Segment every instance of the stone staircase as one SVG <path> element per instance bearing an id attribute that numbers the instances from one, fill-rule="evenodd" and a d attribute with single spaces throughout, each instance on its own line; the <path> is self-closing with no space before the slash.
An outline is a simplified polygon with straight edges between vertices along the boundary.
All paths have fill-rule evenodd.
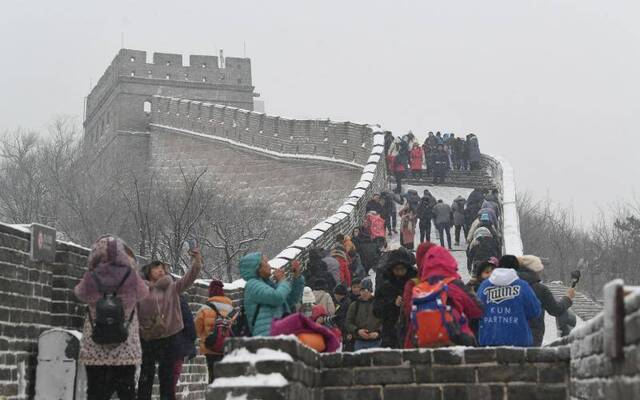
<path id="1" fill-rule="evenodd" d="M 484 169 L 479 170 L 467 171 L 449 171 L 444 184 L 438 185 L 439 186 L 446 186 L 470 188 L 485 188 L 490 189 L 496 186 L 488 172 Z M 409 174 L 403 179 L 403 184 L 416 185 L 428 185 L 433 186 L 433 177 L 426 176 L 426 171 L 421 176 L 415 177 Z M 390 175 L 390 184 L 395 185 L 395 179 Z"/>

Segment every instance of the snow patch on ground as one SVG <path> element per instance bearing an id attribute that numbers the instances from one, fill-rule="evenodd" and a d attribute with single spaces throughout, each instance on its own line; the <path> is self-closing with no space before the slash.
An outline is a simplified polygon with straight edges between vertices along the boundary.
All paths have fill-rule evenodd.
<path id="1" fill-rule="evenodd" d="M 227 378 L 218 378 L 208 387 L 215 388 L 224 388 L 231 387 L 229 388 L 242 387 L 283 387 L 288 385 L 288 381 L 279 373 L 273 373 L 269 374 L 260 374 Z"/>
<path id="2" fill-rule="evenodd" d="M 290 355 L 281 351 L 265 348 L 258 349 L 257 353 L 253 353 L 244 348 L 234 350 L 229 354 L 224 357 L 221 363 L 249 363 L 253 365 L 258 362 L 263 361 L 286 361 L 293 362 L 291 355 Z"/>
<path id="3" fill-rule="evenodd" d="M 238 396 L 236 396 L 231 393 L 227 393 L 225 400 L 248 400 L 247 394 L 243 394 Z"/>
<path id="4" fill-rule="evenodd" d="M 436 200 L 442 199 L 444 203 L 451 205 L 454 199 L 460 195 L 467 199 L 473 189 L 465 188 L 442 186 L 421 186 L 407 185 L 403 188 L 405 193 L 411 189 L 416 190 L 421 197 L 425 189 L 429 190 Z M 460 246 L 453 246 L 452 254 L 458 263 L 458 271 L 465 282 L 469 280 L 470 276 L 466 267 L 467 263 L 466 252 L 466 241 L 463 232 L 461 232 Z M 399 234 L 394 234 L 389 241 L 389 248 L 394 249 L 400 247 L 400 241 Z M 438 234 L 434 224 L 432 224 L 431 239 L 433 243 L 439 244 Z M 420 242 L 420 233 L 417 227 L 414 243 L 414 251 Z M 455 229 L 452 226 L 451 233 L 452 245 L 455 241 Z M 399 216 L 397 225 L 399 233 L 400 223 Z M 397 205 L 397 212 L 403 206 Z"/>
<path id="5" fill-rule="evenodd" d="M 545 326 L 545 332 L 542 345 L 544 346 L 554 341 L 559 338 L 556 323 L 556 318 L 545 312 L 545 320 L 544 318 Z M 585 323 L 585 321 L 576 315 L 576 327 L 573 329 L 583 326 Z"/>

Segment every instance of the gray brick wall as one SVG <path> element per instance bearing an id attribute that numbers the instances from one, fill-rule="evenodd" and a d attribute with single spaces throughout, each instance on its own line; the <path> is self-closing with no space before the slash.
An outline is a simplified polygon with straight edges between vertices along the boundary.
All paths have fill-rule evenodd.
<path id="1" fill-rule="evenodd" d="M 571 359 L 570 366 L 570 400 L 605 399 L 640 399 L 640 293 L 636 292 L 627 296 L 625 300 L 624 321 L 624 343 L 622 356 L 618 358 L 612 358 L 605 354 L 604 347 L 604 320 L 607 316 L 602 313 L 597 316 L 581 327 L 573 330 L 570 335 L 557 341 L 552 345 L 570 346 Z"/>
<path id="2" fill-rule="evenodd" d="M 152 116 L 153 142 L 157 144 L 151 159 L 161 160 L 164 165 L 168 155 L 175 147 L 161 140 L 175 141 L 176 134 L 185 136 L 189 140 L 179 142 L 187 146 L 191 143 L 189 154 L 198 150 L 193 147 L 194 140 L 201 138 L 233 145 L 244 150 L 307 166 L 314 161 L 319 169 L 323 165 L 329 165 L 336 171 L 334 175 L 341 174 L 348 176 L 351 190 L 337 191 L 332 195 L 331 186 L 320 181 L 314 184 L 317 196 L 322 201 L 330 201 L 334 211 L 327 214 L 331 207 L 315 205 L 325 211 L 324 220 L 317 218 L 315 226 L 307 226 L 310 230 L 272 259 L 271 264 L 276 267 L 287 266 L 293 258 L 306 262 L 308 249 L 312 247 L 326 247 L 332 243 L 337 233 L 350 233 L 353 228 L 361 224 L 367 201 L 386 185 L 386 168 L 383 155 L 383 135 L 367 125 L 319 120 L 292 120 L 210 103 L 155 95 L 153 101 Z M 295 200 L 296 187 L 301 185 L 296 178 L 306 179 L 311 172 L 295 177 L 295 167 L 292 174 L 284 173 L 283 186 L 294 194 L 291 198 Z M 345 176 L 341 176 L 340 187 L 345 188 Z M 258 182 L 268 182 L 268 177 L 258 178 Z M 202 156 L 201 164 L 206 163 L 206 156 Z M 291 201 L 283 205 L 291 208 Z"/>
<path id="3" fill-rule="evenodd" d="M 86 269 L 86 260 L 89 250 L 81 247 L 58 242 L 56 248 L 57 252 L 55 263 L 33 263 L 29 258 L 30 234 L 0 223 L 0 395 L 10 399 L 33 398 L 35 388 L 35 370 L 37 363 L 37 343 L 40 334 L 46 330 L 56 327 L 81 331 L 85 306 L 74 297 L 73 289 Z M 204 393 L 207 372 L 204 357 L 198 357 L 184 367 L 184 373 L 178 388 L 181 399 L 201 399 Z M 187 291 L 194 312 L 203 303 L 206 296 L 206 289 L 195 287 Z M 240 301 L 241 294 L 236 291 L 227 293 L 236 301 Z"/>
<path id="4" fill-rule="evenodd" d="M 58 242 L 55 264 L 32 263 L 28 257 L 30 235 L 14 228 L 0 224 L 0 266 L 0 296 L 3 301 L 0 307 L 0 395 L 12 399 L 32 397 L 34 392 L 38 336 L 45 330 L 55 327 L 80 330 L 84 315 L 84 305 L 74 298 L 73 289 L 84 272 L 88 249 Z M 347 233 L 360 224 L 368 201 L 373 193 L 381 190 L 386 180 L 384 161 L 382 157 L 381 134 L 374 134 L 371 127 L 349 123 L 332 123 L 313 121 L 294 121 L 270 117 L 260 122 L 263 146 L 256 146 L 248 151 L 264 154 L 268 149 L 271 157 L 287 158 L 286 162 L 307 165 L 329 166 L 339 172 L 349 171 L 348 181 L 336 190 L 335 202 L 325 207 L 330 216 L 316 225 L 270 261 L 276 267 L 286 267 L 292 259 L 306 260 L 308 248 L 315 246 L 328 247 L 338 232 Z M 158 138 L 152 135 L 169 133 L 173 129 L 195 128 L 204 129 L 201 125 L 192 125 L 185 116 L 192 114 L 192 102 L 166 99 L 167 107 L 173 110 L 181 109 L 183 114 L 162 118 L 164 132 L 140 133 L 120 132 L 101 148 L 100 162 L 107 164 L 116 158 L 110 157 L 110 151 L 127 149 L 127 157 L 137 158 L 139 162 L 136 167 L 143 170 L 152 165 L 148 157 L 161 157 L 144 151 Z M 198 357 L 184 367 L 185 372 L 178 387 L 179 398 L 190 399 L 203 398 L 207 370 L 202 357 Z M 207 289 L 205 283 L 199 283 L 187 292 L 194 313 L 206 299 Z M 256 114 L 240 110 L 232 110 L 224 120 L 232 126 L 240 120 L 249 121 Z M 242 300 L 242 289 L 227 292 L 238 306 Z M 302 184 L 293 178 L 282 186 L 282 192 Z M 312 160 L 298 159 L 295 155 L 318 155 L 325 158 Z M 248 134 L 242 132 L 235 137 L 243 144 L 251 140 Z M 271 135 L 263 135 L 265 126 L 269 126 Z M 155 147 L 167 149 L 173 141 Z M 312 174 L 300 172 L 300 177 L 307 178 Z M 278 139 L 279 135 L 289 134 L 288 139 Z M 327 188 L 321 181 L 318 187 Z"/>
<path id="5" fill-rule="evenodd" d="M 235 338 L 227 343 L 226 353 L 243 347 L 251 352 L 266 348 L 282 351 L 291 355 L 293 361 L 263 361 L 252 364 L 245 362 L 230 362 L 217 364 L 216 373 L 222 377 L 249 376 L 259 374 L 280 373 L 288 382 L 287 386 L 277 388 L 261 387 L 209 388 L 207 395 L 208 400 L 226 399 L 228 395 L 247 395 L 249 399 L 394 399 L 398 398 L 457 399 L 490 399 L 513 400 L 528 399 L 563 400 L 567 398 L 567 386 L 569 382 L 569 347 L 523 349 L 519 348 L 469 348 L 402 350 L 386 350 L 358 353 L 319 354 L 292 340 L 272 338 Z"/>
<path id="6" fill-rule="evenodd" d="M 227 57 L 225 68 L 219 68 L 218 57 L 191 55 L 189 61 L 189 65 L 183 65 L 183 58 L 181 54 L 154 53 L 151 63 L 146 62 L 147 52 L 127 49 L 121 49 L 115 57 L 87 98 L 86 106 L 85 137 L 90 141 L 94 141 L 104 136 L 109 136 L 119 129 L 144 131 L 147 127 L 148 118 L 143 109 L 143 103 L 158 94 L 210 101 L 251 110 L 253 106 L 254 89 L 251 76 L 251 61 L 247 58 Z"/>

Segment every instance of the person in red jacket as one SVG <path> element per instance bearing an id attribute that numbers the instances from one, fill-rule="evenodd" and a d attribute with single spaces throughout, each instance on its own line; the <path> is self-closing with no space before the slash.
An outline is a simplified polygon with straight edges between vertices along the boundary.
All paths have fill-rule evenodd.
<path id="1" fill-rule="evenodd" d="M 407 330 L 405 338 L 405 348 L 413 348 L 412 338 L 414 333 L 410 321 L 412 302 L 412 289 L 419 282 L 427 281 L 432 284 L 449 277 L 456 278 L 448 285 L 449 291 L 449 304 L 453 309 L 454 316 L 460 325 L 461 333 L 458 345 L 473 346 L 477 344 L 472 330 L 469 325 L 469 320 L 482 318 L 483 308 L 479 300 L 466 287 L 457 271 L 457 263 L 449 251 L 440 246 L 426 242 L 419 245 L 416 257 L 418 268 L 418 280 L 411 280 L 406 283 L 403 295 L 403 309 Z"/>
<path id="2" fill-rule="evenodd" d="M 417 142 L 414 142 L 413 147 L 410 152 L 410 166 L 413 177 L 417 179 L 421 174 L 423 170 L 423 151 Z"/>

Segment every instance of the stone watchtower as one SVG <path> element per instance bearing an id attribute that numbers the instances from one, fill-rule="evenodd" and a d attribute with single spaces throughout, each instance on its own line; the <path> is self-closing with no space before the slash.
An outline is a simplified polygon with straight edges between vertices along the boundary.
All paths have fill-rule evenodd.
<path id="1" fill-rule="evenodd" d="M 86 142 L 97 142 L 109 137 L 113 138 L 119 132 L 143 132 L 147 130 L 150 117 L 152 96 L 159 95 L 206 101 L 253 111 L 253 98 L 259 96 L 253 91 L 250 59 L 191 55 L 188 66 L 183 65 L 182 54 L 153 53 L 153 63 L 146 62 L 146 52 L 122 48 L 88 96 L 86 102 L 84 128 Z"/>

